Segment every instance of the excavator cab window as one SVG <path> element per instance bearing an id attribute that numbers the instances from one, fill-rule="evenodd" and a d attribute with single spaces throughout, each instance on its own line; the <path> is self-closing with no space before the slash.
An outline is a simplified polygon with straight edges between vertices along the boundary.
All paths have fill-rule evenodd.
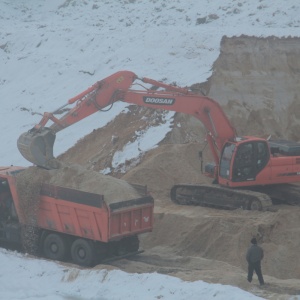
<path id="1" fill-rule="evenodd" d="M 220 168 L 219 173 L 220 177 L 228 179 L 230 178 L 230 167 L 233 153 L 235 148 L 235 144 L 229 143 L 227 143 L 224 147 L 223 149 L 221 158 L 220 163 Z"/>
<path id="2" fill-rule="evenodd" d="M 261 141 L 254 141 L 250 142 L 244 143 L 238 146 L 235 157 L 233 165 L 232 181 L 240 182 L 244 181 L 255 180 L 257 174 L 265 167 L 269 160 L 269 154 L 268 147 L 266 143 Z"/>
<path id="3" fill-rule="evenodd" d="M 257 142 L 257 155 L 256 162 L 257 170 L 260 171 L 266 166 L 269 160 L 270 156 L 270 152 L 268 147 L 266 143 L 264 142 Z"/>

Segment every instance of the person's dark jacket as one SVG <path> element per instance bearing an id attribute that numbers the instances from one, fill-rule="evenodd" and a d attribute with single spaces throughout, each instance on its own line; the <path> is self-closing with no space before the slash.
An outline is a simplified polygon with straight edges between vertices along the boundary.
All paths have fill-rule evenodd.
<path id="1" fill-rule="evenodd" d="M 247 252 L 246 258 L 249 264 L 250 263 L 254 263 L 258 262 L 262 260 L 264 256 L 263 249 L 259 246 L 256 244 L 252 244 L 254 245 L 251 245 Z"/>

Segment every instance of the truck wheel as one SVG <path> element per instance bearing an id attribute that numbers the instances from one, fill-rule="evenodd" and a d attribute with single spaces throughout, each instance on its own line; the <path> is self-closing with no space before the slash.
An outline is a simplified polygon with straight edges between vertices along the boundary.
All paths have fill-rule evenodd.
<path id="1" fill-rule="evenodd" d="M 129 252 L 134 252 L 138 251 L 139 247 L 139 240 L 137 236 L 133 236 L 128 238 L 127 239 L 127 248 Z"/>
<path id="2" fill-rule="evenodd" d="M 55 234 L 49 234 L 45 239 L 43 245 L 43 252 L 46 258 L 48 258 L 53 260 L 57 260 L 61 261 L 65 259 L 67 250 L 67 246 L 66 243 L 61 235 Z"/>
<path id="3" fill-rule="evenodd" d="M 126 240 L 122 240 L 118 242 L 116 249 L 116 254 L 117 256 L 121 256 L 124 255 L 128 253 Z"/>
<path id="4" fill-rule="evenodd" d="M 94 246 L 91 241 L 89 241 L 82 239 L 76 239 L 73 243 L 71 247 L 71 254 L 73 262 L 77 264 L 82 266 L 89 267 L 93 265 L 95 252 Z"/>
<path id="5" fill-rule="evenodd" d="M 262 205 L 260 201 L 258 200 L 253 200 L 250 205 L 250 210 L 262 211 L 260 210 L 262 210 Z"/>

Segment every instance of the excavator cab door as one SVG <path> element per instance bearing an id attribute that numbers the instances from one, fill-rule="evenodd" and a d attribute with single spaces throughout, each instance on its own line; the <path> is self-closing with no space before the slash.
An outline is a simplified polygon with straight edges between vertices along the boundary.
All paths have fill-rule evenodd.
<path id="1" fill-rule="evenodd" d="M 234 153 L 236 148 L 236 144 L 234 143 L 228 143 L 230 142 L 226 143 L 224 147 L 221 155 L 219 171 L 219 176 L 225 179 L 230 180 L 231 176 L 231 170 L 232 160 L 234 156 Z"/>

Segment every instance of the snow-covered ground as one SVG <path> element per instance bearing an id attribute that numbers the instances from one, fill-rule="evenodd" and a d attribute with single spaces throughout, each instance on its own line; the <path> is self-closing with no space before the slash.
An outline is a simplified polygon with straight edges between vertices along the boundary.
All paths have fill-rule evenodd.
<path id="1" fill-rule="evenodd" d="M 1 270 L 0 283 L 1 287 L 0 292 L 0 299 L 7 300 L 33 300 L 37 299 L 50 300 L 143 300 L 167 299 L 178 300 L 243 300 L 251 300 L 262 299 L 242 290 L 238 288 L 219 284 L 209 284 L 202 281 L 186 282 L 174 277 L 155 273 L 149 274 L 129 274 L 119 270 L 91 269 L 82 270 L 77 268 L 66 267 L 55 263 L 38 259 L 26 258 L 22 254 L 12 253 L 2 249 L 0 252 Z"/>
<path id="2" fill-rule="evenodd" d="M 16 143 L 20 134 L 30 129 L 40 121 L 43 111 L 51 112 L 94 83 L 120 70 L 131 70 L 141 77 L 147 77 L 184 86 L 204 81 L 211 75 L 212 64 L 219 55 L 219 46 L 222 36 L 254 35 L 259 36 L 300 36 L 300 9 L 299 0 L 242 0 L 238 1 L 226 0 L 147 0 L 65 0 L 20 0 L 16 1 L 0 0 L 0 124 L 1 132 L 0 165 L 31 165 L 19 153 Z M 171 277 L 155 274 L 127 274 L 118 271 L 69 269 L 47 261 L 27 259 L 21 255 L 1 250 L 0 257 L 2 269 L 0 299 L 198 299 L 259 299 L 250 294 L 229 286 L 211 285 L 201 282 L 187 283 Z M 96 128 L 103 126 L 126 108 L 126 104 L 118 103 L 109 112 L 96 114 L 58 133 L 54 150 L 55 155 L 62 153 L 82 137 Z M 148 132 L 140 135 L 141 152 L 156 146 L 159 140 L 150 137 L 152 132 L 163 138 L 170 126 L 158 128 L 149 128 Z M 132 151 L 132 145 L 127 145 L 126 149 L 115 157 L 114 165 L 129 156 L 140 154 Z"/>

